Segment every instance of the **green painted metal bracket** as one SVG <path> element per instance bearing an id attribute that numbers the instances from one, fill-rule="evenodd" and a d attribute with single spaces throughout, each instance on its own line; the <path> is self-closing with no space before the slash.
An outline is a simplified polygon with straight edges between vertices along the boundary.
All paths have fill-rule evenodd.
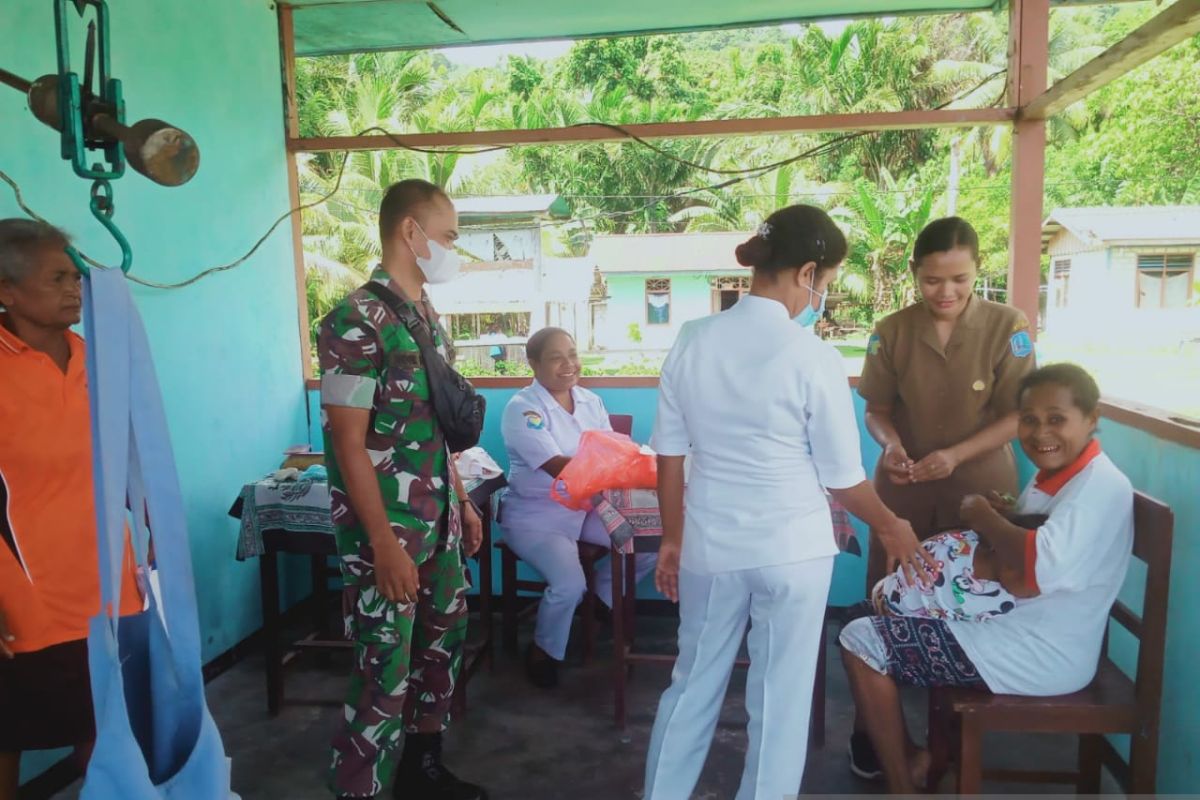
<path id="1" fill-rule="evenodd" d="M 71 162 L 76 174 L 83 178 L 113 180 L 121 177 L 126 169 L 123 145 L 118 141 L 90 148 L 83 129 L 84 103 L 103 105 L 118 123 L 124 124 L 125 114 L 121 83 L 110 76 L 109 33 L 109 13 L 106 0 L 56 0 L 55 11 L 59 89 L 58 93 L 59 113 L 62 122 L 61 141 L 63 158 Z M 95 8 L 96 18 L 94 40 L 89 32 L 84 86 L 77 74 L 71 70 L 67 18 L 68 4 L 73 5 L 81 17 L 88 6 Z M 100 149 L 108 166 L 89 165 L 88 149 Z M 98 93 L 93 93 L 92 78 L 93 40 L 98 71 L 97 79 Z"/>
<path id="2" fill-rule="evenodd" d="M 56 0 L 55 8 L 58 72 L 58 111 L 61 122 L 61 156 L 72 164 L 77 176 L 93 180 L 90 208 L 93 215 L 117 242 L 122 254 L 121 271 L 128 273 L 132 263 L 131 246 L 112 218 L 115 210 L 111 181 L 123 176 L 126 164 L 123 146 L 119 141 L 90 145 L 84 133 L 84 103 L 101 105 L 119 124 L 124 124 L 125 114 L 121 83 L 110 76 L 109 35 L 109 11 L 105 0 Z M 71 71 L 69 41 L 67 27 L 69 2 L 81 18 L 89 6 L 95 10 L 96 22 L 89 30 L 84 78 L 82 85 L 78 75 Z M 66 251 L 81 274 L 89 274 L 89 267 L 75 248 L 69 246 Z M 89 150 L 101 150 L 105 164 L 94 161 L 89 165 Z M 97 79 L 98 93 L 93 92 L 92 77 Z M 93 75 L 94 65 L 99 74 Z"/>
<path id="3" fill-rule="evenodd" d="M 112 220 L 115 209 L 112 198 L 111 184 L 106 179 L 97 179 L 92 185 L 90 208 L 93 215 L 118 243 L 122 254 L 120 269 L 127 274 L 132 264 L 132 249 L 127 239 Z M 67 246 L 66 252 L 80 273 L 86 275 L 90 273 L 90 268 L 79 252 L 73 246 Z"/>

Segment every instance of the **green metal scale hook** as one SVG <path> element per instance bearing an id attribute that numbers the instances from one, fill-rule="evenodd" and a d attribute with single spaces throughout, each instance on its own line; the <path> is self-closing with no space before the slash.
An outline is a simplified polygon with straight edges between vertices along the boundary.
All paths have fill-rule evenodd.
<path id="1" fill-rule="evenodd" d="M 71 162 L 75 173 L 81 177 L 93 179 L 90 204 L 92 214 L 117 242 L 122 254 L 120 269 L 127 274 L 132 264 L 132 251 L 129 242 L 112 218 L 115 210 L 111 181 L 120 178 L 125 172 L 125 155 L 122 143 L 118 139 L 99 145 L 108 167 L 96 162 L 88 169 L 86 152 L 98 146 L 88 141 L 84 126 L 85 104 L 92 115 L 100 107 L 119 124 L 124 124 L 124 105 L 120 81 L 110 77 L 109 36 L 109 13 L 105 0 L 56 0 L 55 11 L 58 70 L 57 110 L 61 124 L 62 157 Z M 82 86 L 77 74 L 70 70 L 67 24 L 68 3 L 72 4 L 81 18 L 88 5 L 94 8 L 97 20 L 89 29 L 86 51 L 85 78 Z M 82 275 L 90 274 L 89 267 L 75 247 L 68 247 L 66 252 Z M 97 66 L 99 91 L 93 91 L 92 79 Z"/>
<path id="2" fill-rule="evenodd" d="M 0 68 L 0 82 L 25 93 L 33 116 L 60 133 L 60 156 L 71 163 L 76 175 L 93 181 L 90 206 L 92 214 L 118 243 L 122 256 L 120 270 L 128 273 L 132 262 L 131 245 L 113 220 L 115 206 L 111 182 L 123 176 L 127 165 L 162 186 L 179 186 L 190 180 L 199 166 L 199 151 L 194 140 L 184 131 L 158 119 L 145 119 L 127 127 L 121 82 L 110 75 L 110 16 L 106 0 L 54 0 L 57 62 L 58 72 L 29 81 Z M 90 6 L 96 18 L 87 25 L 83 78 L 71 70 L 68 28 L 71 6 L 81 19 Z M 83 275 L 89 272 L 88 262 L 76 249 L 67 247 L 67 253 Z"/>
<path id="3" fill-rule="evenodd" d="M 96 179 L 92 185 L 90 207 L 92 214 L 113 237 L 121 248 L 122 258 L 120 269 L 127 274 L 132 264 L 132 251 L 129 242 L 112 219 L 116 207 L 113 201 L 111 184 L 106 179 Z M 73 246 L 67 246 L 66 252 L 82 275 L 89 275 L 90 268 L 79 252 Z"/>

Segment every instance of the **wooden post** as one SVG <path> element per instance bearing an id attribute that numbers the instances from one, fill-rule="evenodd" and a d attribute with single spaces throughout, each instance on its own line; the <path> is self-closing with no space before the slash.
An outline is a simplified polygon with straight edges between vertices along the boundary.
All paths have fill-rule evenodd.
<path id="1" fill-rule="evenodd" d="M 1046 128 L 1044 120 L 1020 119 L 1014 123 L 1011 187 L 1008 302 L 1024 312 L 1031 324 L 1031 335 L 1036 335 L 1041 277 L 1041 231 L 1043 206 Z M 1009 106 L 1023 106 L 1046 90 L 1047 85 L 1049 0 L 1010 0 Z"/>
<path id="2" fill-rule="evenodd" d="M 285 143 L 299 136 L 298 111 L 296 95 L 293 7 L 281 4 L 278 9 L 280 47 L 285 113 Z M 306 380 L 314 376 L 311 356 L 301 213 L 296 211 L 290 218 L 292 235 L 297 303 L 297 315 L 303 374 Z M 286 156 L 287 160 L 289 203 L 292 209 L 298 208 L 301 204 L 296 152 L 289 149 Z"/>
<path id="3" fill-rule="evenodd" d="M 963 128 L 1007 124 L 1016 118 L 1015 108 L 986 108 L 889 111 L 741 119 L 707 120 L 627 124 L 620 130 L 606 125 L 594 124 L 539 129 L 387 134 L 376 133 L 351 136 L 289 138 L 288 147 L 295 152 L 355 151 L 396 149 L 398 142 L 411 147 L 437 148 L 441 147 L 462 148 L 614 142 L 628 141 L 631 134 L 643 139 L 784 135 L 789 133 L 906 130 L 937 128 Z"/>
<path id="4" fill-rule="evenodd" d="M 1020 110 L 1020 115 L 1033 119 L 1043 119 L 1064 109 L 1177 44 L 1200 32 L 1200 0 L 1180 0 L 1168 7 L 1100 55 L 1062 79 L 1044 93 L 1030 100 Z"/>

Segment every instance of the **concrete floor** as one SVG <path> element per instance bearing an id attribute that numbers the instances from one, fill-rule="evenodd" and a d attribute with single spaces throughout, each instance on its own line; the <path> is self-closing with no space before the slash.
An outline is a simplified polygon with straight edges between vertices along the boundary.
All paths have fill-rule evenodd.
<path id="1" fill-rule="evenodd" d="M 460 776 L 485 784 L 494 800 L 612 800 L 641 797 L 645 753 L 659 695 L 669 682 L 669 667 L 639 664 L 630 684 L 628 729 L 620 733 L 613 725 L 609 673 L 611 638 L 603 628 L 596 658 L 585 668 L 571 652 L 559 688 L 543 692 L 526 683 L 520 661 L 498 652 L 493 673 L 483 667 L 470 684 L 468 717 L 453 725 L 446 741 L 446 761 Z M 208 684 L 209 703 L 233 762 L 233 786 L 245 800 L 330 800 L 324 786 L 329 739 L 339 720 L 338 707 L 289 703 L 275 719 L 266 715 L 262 658 L 249 658 Z M 827 690 L 827 746 L 810 751 L 802 791 L 811 794 L 871 794 L 883 791 L 880 785 L 859 780 L 848 771 L 845 749 L 852 722 L 852 704 L 836 650 L 831 646 Z M 745 751 L 744 670 L 735 670 L 709 757 L 694 799 L 724 800 L 735 796 Z M 1067 737 L 1023 736 L 988 740 L 988 759 L 998 765 L 1070 767 L 1075 761 L 1075 742 Z M 286 687 L 288 699 L 338 700 L 344 688 L 348 656 L 338 652 L 322 665 L 310 654 L 288 668 Z M 672 652 L 676 621 L 666 617 L 639 620 L 639 649 Z M 915 692 L 905 700 L 912 730 L 922 732 L 923 696 Z M 1029 792 L 1033 787 L 988 786 L 988 791 Z M 77 795 L 76 786 L 61 797 Z M 531 634 L 525 627 L 521 643 Z"/>

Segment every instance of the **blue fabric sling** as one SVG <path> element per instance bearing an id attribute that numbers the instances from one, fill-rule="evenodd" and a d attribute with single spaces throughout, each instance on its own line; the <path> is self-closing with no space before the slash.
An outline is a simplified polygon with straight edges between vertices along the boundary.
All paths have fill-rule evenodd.
<path id="1" fill-rule="evenodd" d="M 92 270 L 83 283 L 102 603 L 100 614 L 91 620 L 88 643 L 97 739 L 81 795 L 84 800 L 224 800 L 231 797 L 230 766 L 218 731 L 206 705 L 201 667 L 200 636 L 185 514 L 147 337 L 122 272 L 115 270 Z M 148 518 L 153 529 L 154 558 L 161 582 L 162 612 L 147 580 L 141 583 L 150 608 L 138 614 L 122 618 L 118 615 L 126 525 L 128 521 L 141 576 L 148 575 Z"/>

